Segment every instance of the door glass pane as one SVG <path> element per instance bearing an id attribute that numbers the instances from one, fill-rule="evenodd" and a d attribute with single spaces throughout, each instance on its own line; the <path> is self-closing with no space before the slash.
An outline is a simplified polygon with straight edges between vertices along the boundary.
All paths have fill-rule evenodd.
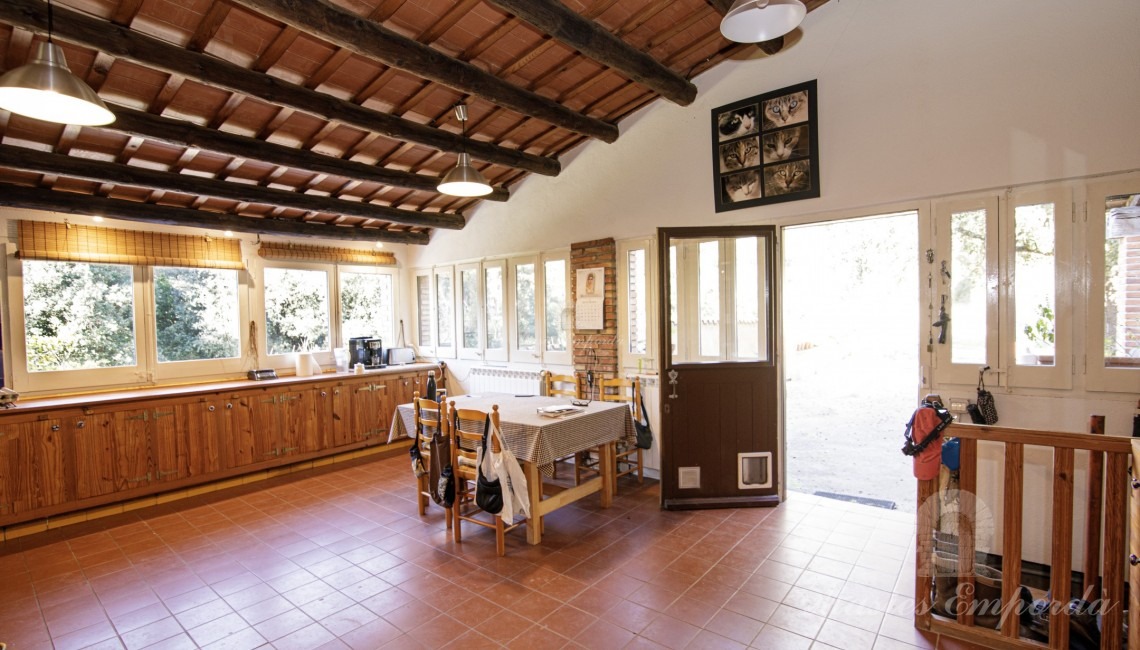
<path id="1" fill-rule="evenodd" d="M 460 278 L 462 301 L 461 319 L 462 325 L 462 347 L 468 349 L 476 349 L 480 347 L 479 336 L 479 314 L 477 269 L 469 268 L 460 271 Z"/>
<path id="2" fill-rule="evenodd" d="M 437 338 L 439 347 L 449 348 L 454 346 L 453 329 L 453 304 L 452 281 L 450 274 L 436 274 L 437 321 Z"/>
<path id="3" fill-rule="evenodd" d="M 707 241 L 699 243 L 699 274 L 698 278 L 700 333 L 700 357 L 715 357 L 720 355 L 721 295 L 719 241 Z"/>
<path id="4" fill-rule="evenodd" d="M 25 260 L 23 266 L 25 335 L 28 372 L 34 372 L 136 366 L 133 281 L 131 267 L 123 265 Z"/>
<path id="5" fill-rule="evenodd" d="M 504 334 L 505 322 L 503 295 L 503 266 L 492 266 L 485 269 L 485 292 L 486 326 L 487 330 L 486 339 L 486 349 L 503 349 L 505 345 L 505 338 Z"/>
<path id="6" fill-rule="evenodd" d="M 951 213 L 951 256 L 949 272 L 951 276 L 949 313 L 953 315 L 952 328 L 953 334 L 950 338 L 952 363 L 985 365 L 987 361 L 986 337 L 987 331 L 986 260 L 986 210 L 981 209 Z"/>
<path id="7" fill-rule="evenodd" d="M 270 267 L 265 269 L 265 302 L 267 353 L 273 355 L 301 352 L 327 351 L 329 347 L 329 318 L 328 277 L 326 271 L 277 268 Z"/>
<path id="8" fill-rule="evenodd" d="M 431 290 L 430 275 L 417 275 L 416 281 L 418 344 L 424 347 L 431 347 L 433 344 L 431 316 L 430 308 Z"/>
<path id="9" fill-rule="evenodd" d="M 545 349 L 551 351 L 567 351 L 567 334 L 563 314 L 566 307 L 566 260 L 549 260 L 544 263 L 545 328 Z"/>
<path id="10" fill-rule="evenodd" d="M 170 267 L 154 267 L 155 316 L 157 337 L 157 355 L 159 363 L 197 360 L 235 358 L 240 355 L 240 333 L 238 291 L 238 273 L 234 270 Z"/>
<path id="11" fill-rule="evenodd" d="M 520 350 L 536 351 L 536 312 L 535 289 L 535 264 L 520 264 L 515 266 L 516 346 Z"/>
<path id="12" fill-rule="evenodd" d="M 715 239 L 672 239 L 669 252 L 669 304 L 672 363 L 703 361 L 770 361 L 770 329 L 768 304 L 771 279 L 768 275 L 770 240 L 765 237 L 749 236 Z"/>
<path id="13" fill-rule="evenodd" d="M 760 263 L 759 239 L 755 237 L 738 238 L 735 243 L 735 276 L 734 280 L 735 328 L 735 350 L 737 358 L 743 360 L 761 360 L 761 348 L 762 335 L 761 328 L 764 323 L 760 316 L 763 297 L 760 292 L 760 282 L 763 272 Z"/>
<path id="14" fill-rule="evenodd" d="M 1055 290 L 1054 206 L 1050 204 L 1016 206 L 1015 212 L 1015 326 L 1018 365 L 1054 365 L 1054 324 Z"/>
<path id="15" fill-rule="evenodd" d="M 1106 367 L 1140 367 L 1140 302 L 1127 298 L 1140 292 L 1140 277 L 1128 274 L 1128 269 L 1140 267 L 1140 194 L 1110 196 L 1106 201 L 1105 280 L 1105 302 L 1104 306 L 1105 322 L 1104 354 Z"/>
<path id="16" fill-rule="evenodd" d="M 647 325 L 648 295 L 646 291 L 646 249 L 637 249 L 629 251 L 627 258 L 627 274 L 628 278 L 627 295 L 628 300 L 627 311 L 629 333 L 628 340 L 628 352 L 634 354 L 646 354 L 647 348 Z"/>
<path id="17" fill-rule="evenodd" d="M 340 293 L 342 326 L 341 334 L 343 342 L 355 337 L 380 337 L 387 348 L 395 344 L 393 321 L 393 287 L 392 276 L 388 274 L 342 272 Z"/>

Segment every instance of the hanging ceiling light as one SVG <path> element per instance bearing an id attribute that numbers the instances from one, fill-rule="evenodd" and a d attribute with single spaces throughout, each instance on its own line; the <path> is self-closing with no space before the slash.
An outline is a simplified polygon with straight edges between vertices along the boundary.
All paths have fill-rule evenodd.
<path id="1" fill-rule="evenodd" d="M 770 40 L 785 35 L 797 27 L 808 11 L 800 0 L 736 0 L 722 20 L 720 30 L 724 37 L 735 42 L 754 43 Z"/>
<path id="2" fill-rule="evenodd" d="M 465 150 L 466 134 L 466 122 L 468 118 L 467 108 L 465 104 L 460 104 L 455 107 L 455 113 L 462 126 L 461 151 L 458 158 L 457 165 L 446 174 L 437 186 L 439 192 L 453 196 L 470 197 L 483 196 L 492 192 L 492 188 L 484 176 L 475 168 L 471 164 L 471 158 Z"/>
<path id="3" fill-rule="evenodd" d="M 0 76 L 0 107 L 21 115 L 47 121 L 75 125 L 102 125 L 111 123 L 116 118 L 95 92 L 83 81 L 71 73 L 66 63 L 62 49 L 52 41 L 52 6 L 49 0 L 48 5 L 48 40 L 37 44 L 31 61 Z"/>

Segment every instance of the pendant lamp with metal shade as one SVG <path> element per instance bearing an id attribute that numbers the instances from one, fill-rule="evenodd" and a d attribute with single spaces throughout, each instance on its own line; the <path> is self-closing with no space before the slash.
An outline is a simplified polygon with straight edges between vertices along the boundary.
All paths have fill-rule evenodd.
<path id="1" fill-rule="evenodd" d="M 469 154 L 461 148 L 457 163 L 441 180 L 437 187 L 439 192 L 453 196 L 468 197 L 483 196 L 492 192 L 492 188 L 484 176 L 475 168 L 471 164 L 471 159 Z M 462 126 L 462 142 L 466 142 L 466 122 L 468 118 L 467 107 L 463 103 L 455 106 L 455 113 Z"/>
<path id="2" fill-rule="evenodd" d="M 0 76 L 0 108 L 25 116 L 51 122 L 84 126 L 104 125 L 113 122 L 115 117 L 95 92 L 83 81 L 71 73 L 66 63 L 62 49 L 52 41 L 52 6 L 49 0 L 48 5 L 48 40 L 37 44 L 31 61 Z"/>
<path id="3" fill-rule="evenodd" d="M 799 0 L 736 0 L 722 20 L 720 28 L 722 35 L 729 40 L 744 43 L 757 43 L 777 38 L 794 30 L 802 21 L 807 12 L 806 6 Z"/>

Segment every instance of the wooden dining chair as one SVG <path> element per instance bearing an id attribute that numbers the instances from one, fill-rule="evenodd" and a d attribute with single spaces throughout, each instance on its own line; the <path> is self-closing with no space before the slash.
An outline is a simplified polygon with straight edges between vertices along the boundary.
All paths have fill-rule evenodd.
<path id="1" fill-rule="evenodd" d="M 499 405 L 493 405 L 490 414 L 482 410 L 457 408 L 452 404 L 450 414 L 452 421 L 451 460 L 456 481 L 456 490 L 453 510 L 455 518 L 454 539 L 457 543 L 462 541 L 461 523 L 465 521 L 494 530 L 497 556 L 505 556 L 505 534 L 523 524 L 524 519 L 507 526 L 499 516 L 485 512 L 475 502 L 475 486 L 478 475 L 478 448 L 482 443 L 484 427 L 489 417 L 491 427 L 499 428 Z M 501 451 L 498 439 L 492 438 L 490 452 L 497 453 Z"/>
<path id="2" fill-rule="evenodd" d="M 639 409 L 640 401 L 640 383 L 637 377 L 631 379 L 621 378 L 602 379 L 599 384 L 599 400 L 606 402 L 624 402 L 629 404 L 635 417 L 640 417 Z M 634 443 L 622 439 L 616 442 L 615 461 L 616 465 L 613 492 L 616 496 L 617 489 L 617 479 L 623 476 L 636 473 L 639 484 L 643 483 L 644 475 L 644 467 L 642 449 Z"/>
<path id="3" fill-rule="evenodd" d="M 574 375 L 558 374 L 545 372 L 545 395 L 550 396 L 556 396 L 567 397 L 571 399 L 583 399 L 582 381 L 580 377 Z M 557 471 L 559 463 L 576 459 L 575 454 L 555 459 L 553 463 L 552 478 L 558 478 Z M 576 468 L 576 485 L 578 482 L 578 472 Z"/>
<path id="4" fill-rule="evenodd" d="M 449 439 L 449 422 L 446 403 L 422 398 L 415 392 L 413 398 L 415 437 L 414 444 L 418 446 L 426 469 L 430 468 L 432 460 L 430 444 L 433 437 L 438 431 L 445 440 Z M 420 516 L 425 515 L 429 505 L 434 502 L 429 491 L 435 487 L 430 485 L 430 472 L 426 472 L 424 475 L 417 477 L 417 503 Z M 453 508 L 445 508 L 446 528 L 452 528 Z M 450 454 L 449 445 L 445 445 L 441 453 Z"/>

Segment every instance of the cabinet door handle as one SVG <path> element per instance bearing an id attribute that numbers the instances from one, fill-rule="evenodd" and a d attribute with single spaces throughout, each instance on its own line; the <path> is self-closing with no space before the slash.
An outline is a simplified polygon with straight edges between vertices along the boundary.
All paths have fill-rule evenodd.
<path id="1" fill-rule="evenodd" d="M 328 393 L 327 392 L 322 390 L 320 394 L 321 397 L 327 397 Z"/>
<path id="2" fill-rule="evenodd" d="M 83 420 L 78 420 L 76 423 L 76 428 L 81 429 L 85 427 L 85 421 Z"/>
<path id="3" fill-rule="evenodd" d="M 51 425 L 51 430 L 54 431 L 59 431 L 60 429 L 60 425 L 56 424 L 52 424 L 54 425 Z"/>
<path id="4" fill-rule="evenodd" d="M 214 412 L 215 410 L 215 406 L 213 405 L 209 405 L 208 407 L 208 411 L 210 412 Z"/>
<path id="5" fill-rule="evenodd" d="M 231 409 L 233 408 L 233 404 L 231 403 L 227 403 L 226 405 L 226 409 Z"/>

